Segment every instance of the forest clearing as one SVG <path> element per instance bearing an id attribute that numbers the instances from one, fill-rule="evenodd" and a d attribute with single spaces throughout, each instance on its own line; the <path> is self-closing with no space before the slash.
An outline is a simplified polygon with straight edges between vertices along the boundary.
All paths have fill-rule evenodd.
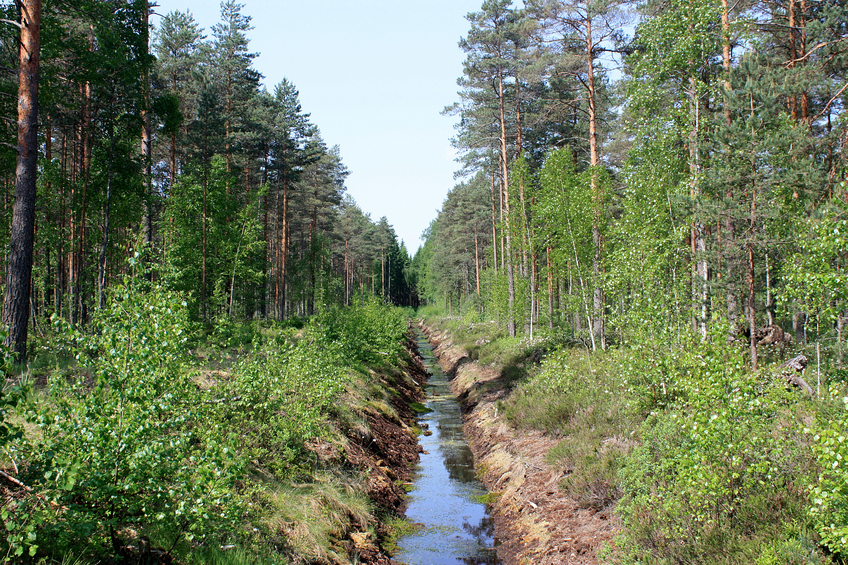
<path id="1" fill-rule="evenodd" d="M 524 0 L 484 0 L 467 15 L 453 2 L 425 7 L 431 31 L 461 20 L 459 91 L 441 112 L 455 125 L 447 157 L 459 167 L 443 201 L 415 249 L 385 215 L 376 220 L 353 199 L 345 150 L 382 159 L 372 190 L 384 183 L 421 217 L 408 190 L 437 160 L 395 176 L 389 146 L 421 157 L 416 130 L 374 141 L 364 133 L 421 110 L 410 94 L 448 58 L 412 64 L 411 53 L 430 52 L 414 33 L 395 33 L 402 14 L 370 3 L 351 17 L 351 2 L 320 0 L 332 54 L 300 47 L 279 52 L 337 79 L 332 106 L 371 118 L 353 149 L 332 144 L 288 77 L 267 85 L 249 35 L 267 37 L 270 14 L 304 7 L 256 0 L 257 21 L 235 0 L 220 1 L 217 22 L 205 30 L 190 10 L 159 10 L 150 0 L 12 0 L 0 2 L 0 82 L 3 280 L 0 422 L 0 561 L 38 565 L 135 563 L 436 565 L 440 563 L 669 565 L 680 564 L 832 565 L 848 561 L 848 378 L 845 325 L 848 314 L 848 6 L 834 0 Z M 385 38 L 352 79 L 335 59 L 359 47 L 339 38 L 352 27 L 365 42 Z M 378 116 L 353 104 L 360 90 L 382 106 Z M 388 69 L 403 93 L 376 82 L 375 68 Z M 404 3 L 405 21 L 426 21 L 419 4 Z M 282 42 L 298 21 L 270 32 Z M 387 57 L 406 53 L 408 66 Z"/>

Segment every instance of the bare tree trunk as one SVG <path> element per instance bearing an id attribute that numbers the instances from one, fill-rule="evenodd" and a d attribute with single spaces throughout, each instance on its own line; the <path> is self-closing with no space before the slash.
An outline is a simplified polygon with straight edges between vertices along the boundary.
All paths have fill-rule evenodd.
<path id="1" fill-rule="evenodd" d="M 104 235 L 99 260 L 98 283 L 98 293 L 99 297 L 98 304 L 98 309 L 104 309 L 106 304 L 105 293 L 108 245 L 110 233 L 110 221 L 114 160 L 115 141 L 114 126 L 110 117 L 109 131 L 110 143 L 108 161 L 107 184 L 107 190 L 105 206 L 104 231 Z"/>
<path id="2" fill-rule="evenodd" d="M 703 225 L 700 220 L 698 210 L 693 220 L 690 231 L 692 258 L 694 267 L 692 281 L 693 308 L 697 313 L 694 320 L 696 330 L 704 340 L 707 335 L 707 315 L 708 267 L 705 256 L 706 247 L 703 232 Z M 700 99 L 695 78 L 690 77 L 690 116 L 692 121 L 689 142 L 690 196 L 695 203 L 700 195 L 700 180 L 701 166 L 699 145 L 700 137 Z"/>
<path id="3" fill-rule="evenodd" d="M 748 308 L 750 339 L 751 358 L 752 370 L 756 372 L 758 364 L 756 330 L 755 291 L 754 245 L 753 240 L 755 231 L 757 208 L 757 187 L 755 183 L 751 189 L 750 196 L 751 200 L 748 233 L 749 242 L 747 246 L 748 250 Z M 754 102 L 753 95 L 750 95 L 751 112 L 752 116 L 754 112 Z M 754 156 L 752 153 L 752 170 L 756 170 L 754 160 Z M 755 132 L 752 125 L 752 139 Z"/>
<path id="4" fill-rule="evenodd" d="M 806 64 L 807 47 L 806 38 L 807 0 L 800 0 L 800 12 L 797 17 L 797 26 L 799 31 L 800 45 L 798 56 L 803 60 L 802 65 Z M 810 121 L 809 108 L 809 94 L 805 89 L 801 96 L 801 118 L 805 124 Z"/>
<path id="5" fill-rule="evenodd" d="M 208 183 L 207 172 L 204 171 L 202 203 L 202 251 L 201 280 L 201 319 L 207 321 L 207 299 L 208 295 L 207 282 L 207 261 L 208 239 L 208 222 L 207 218 L 208 208 L 207 209 Z"/>
<path id="6" fill-rule="evenodd" d="M 177 166 L 177 135 L 176 131 L 171 135 L 170 146 L 170 153 L 169 170 L 170 186 L 172 189 L 176 182 Z"/>
<path id="7" fill-rule="evenodd" d="M 349 305 L 350 292 L 350 274 L 349 251 L 349 239 L 345 238 L 345 242 L 344 265 L 344 305 L 347 306 Z"/>
<path id="8" fill-rule="evenodd" d="M 289 225 L 288 221 L 289 215 L 289 185 L 288 181 L 283 181 L 283 206 L 280 229 L 280 303 L 279 307 L 280 311 L 280 319 L 286 320 L 286 293 L 288 282 L 287 278 L 288 274 L 289 236 Z"/>
<path id="9" fill-rule="evenodd" d="M 554 323 L 554 278 L 552 252 L 552 247 L 548 245 L 547 250 L 548 280 L 548 314 L 549 318 L 548 323 L 548 328 L 553 329 Z"/>
<path id="10" fill-rule="evenodd" d="M 498 270 L 498 250 L 497 227 L 496 202 L 495 193 L 496 185 L 495 172 L 492 170 L 491 179 L 492 209 L 492 232 L 493 238 L 492 242 L 493 256 L 493 267 L 496 275 Z"/>
<path id="11" fill-rule="evenodd" d="M 478 296 L 481 294 L 480 267 L 479 250 L 479 239 L 477 225 L 476 220 L 474 224 L 475 236 L 475 268 L 476 292 Z"/>
<path id="12" fill-rule="evenodd" d="M 788 11 L 789 55 L 790 59 L 788 65 L 790 69 L 795 68 L 797 59 L 798 58 L 796 36 L 796 0 L 788 0 L 787 13 Z M 797 94 L 793 93 L 789 97 L 788 104 L 793 121 L 798 122 L 799 118 L 798 99 Z"/>
<path id="13" fill-rule="evenodd" d="M 5 344 L 11 347 L 19 363 L 25 363 L 27 359 L 27 342 L 33 257 L 38 146 L 38 97 L 40 46 L 41 0 L 23 0 L 19 3 L 21 16 L 20 74 L 19 79 L 17 157 L 16 170 L 15 195 L 12 218 L 11 235 L 2 321 L 10 329 Z"/>
<path id="14" fill-rule="evenodd" d="M 735 254 L 733 250 L 735 243 L 735 223 L 729 213 L 724 223 L 725 247 L 728 251 L 725 263 L 726 289 L 726 307 L 729 329 L 729 338 L 735 338 L 738 328 L 736 327 L 739 311 L 737 299 Z M 725 123 L 729 128 L 732 124 L 732 117 L 728 101 L 733 89 L 729 80 L 731 68 L 731 45 L 729 11 L 728 0 L 722 0 L 722 23 L 723 37 L 722 41 L 723 67 L 725 78 L 723 82 L 726 98 L 724 108 Z M 733 195 L 732 189 L 727 191 L 728 201 L 732 201 Z"/>
<path id="15" fill-rule="evenodd" d="M 754 252 L 752 244 L 748 244 L 748 271 L 747 275 L 748 289 L 747 305 L 748 323 L 750 335 L 749 341 L 750 349 L 752 371 L 756 371 L 758 364 L 757 339 L 756 336 L 757 332 L 755 310 Z"/>
<path id="16" fill-rule="evenodd" d="M 601 233 L 601 225 L 603 213 L 604 197 L 597 176 L 597 169 L 600 165 L 597 129 L 597 100 L 594 73 L 594 61 L 595 47 L 593 39 L 592 22 L 591 15 L 587 5 L 587 11 L 585 23 L 586 31 L 587 98 L 589 109 L 589 134 L 590 166 L 592 170 L 590 185 L 594 207 L 592 229 L 592 233 L 594 252 L 592 265 L 593 277 L 593 308 L 592 319 L 593 347 L 599 342 L 602 349 L 606 348 L 604 325 L 604 306 L 605 300 L 602 282 L 601 264 L 603 243 Z"/>
<path id="17" fill-rule="evenodd" d="M 142 105 L 141 114 L 142 124 L 141 147 L 141 155 L 144 166 L 144 182 L 146 189 L 146 198 L 144 215 L 145 243 L 151 245 L 153 240 L 153 195 L 152 172 L 152 134 L 150 112 L 150 91 L 149 68 L 145 63 L 142 80 Z M 149 19 L 150 7 L 146 0 L 142 17 L 142 32 L 144 36 L 144 48 L 146 53 L 149 48 Z"/>
<path id="18" fill-rule="evenodd" d="M 508 330 L 510 337 L 515 337 L 516 333 L 515 314 L 515 277 L 512 254 L 510 218 L 508 152 L 507 143 L 504 84 L 502 72 L 499 68 L 498 73 L 498 87 L 501 157 L 504 208 L 502 212 L 505 218 L 505 237 L 506 247 L 505 254 L 508 277 Z"/>

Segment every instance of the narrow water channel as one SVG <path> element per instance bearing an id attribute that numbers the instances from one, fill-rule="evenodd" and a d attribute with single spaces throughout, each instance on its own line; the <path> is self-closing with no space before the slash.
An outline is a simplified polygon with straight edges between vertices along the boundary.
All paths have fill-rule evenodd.
<path id="1" fill-rule="evenodd" d="M 493 526 L 486 505 L 479 501 L 487 492 L 475 476 L 472 454 L 462 432 L 462 421 L 459 404 L 449 389 L 449 377 L 442 372 L 426 339 L 419 334 L 418 345 L 426 367 L 431 376 L 427 384 L 428 395 L 426 405 L 431 411 L 422 417 L 421 422 L 427 426 L 432 435 L 421 435 L 420 440 L 424 450 L 418 466 L 407 512 L 408 519 L 423 526 L 414 533 L 398 541 L 401 550 L 395 557 L 396 561 L 410 565 L 466 564 L 471 565 L 498 565 L 493 534 Z"/>

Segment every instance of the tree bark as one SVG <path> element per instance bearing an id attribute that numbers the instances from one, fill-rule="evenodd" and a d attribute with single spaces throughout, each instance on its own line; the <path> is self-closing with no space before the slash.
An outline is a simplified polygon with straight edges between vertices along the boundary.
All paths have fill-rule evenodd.
<path id="1" fill-rule="evenodd" d="M 104 214 L 104 235 L 99 258 L 98 285 L 98 308 L 101 310 L 105 308 L 106 302 L 105 294 L 108 248 L 110 234 L 111 206 L 114 162 L 115 140 L 114 126 L 110 117 L 109 131 L 110 143 L 108 161 L 107 184 L 107 190 Z"/>
<path id="2" fill-rule="evenodd" d="M 729 213 L 724 222 L 725 249 L 727 250 L 725 263 L 726 291 L 726 307 L 729 329 L 728 339 L 734 339 L 738 330 L 736 326 L 739 313 L 736 288 L 735 255 L 733 248 L 735 244 L 735 222 Z M 729 128 L 732 124 L 732 118 L 729 103 L 729 98 L 733 91 L 729 80 L 731 68 L 731 47 L 729 9 L 728 0 L 722 0 L 722 24 L 723 36 L 722 40 L 723 68 L 725 75 L 723 83 L 726 98 L 724 108 L 724 115 L 725 123 Z M 729 202 L 733 197 L 733 190 L 728 190 L 726 194 Z"/>
<path id="3" fill-rule="evenodd" d="M 498 69 L 498 89 L 500 132 L 501 158 L 503 192 L 503 213 L 505 220 L 505 240 L 506 246 L 505 255 L 508 278 L 508 330 L 510 337 L 515 337 L 516 333 L 515 310 L 515 277 L 512 253 L 510 219 L 509 186 L 508 152 L 507 143 L 505 107 L 504 79 L 502 71 Z"/>
<path id="4" fill-rule="evenodd" d="M 18 362 L 25 363 L 27 356 L 27 341 L 33 256 L 38 146 L 38 94 L 40 49 L 41 0 L 20 0 L 21 22 L 20 68 L 18 106 L 18 129 L 15 198 L 13 209 L 6 289 L 3 312 L 3 323 L 10 329 L 5 343 L 12 348 Z"/>
<path id="5" fill-rule="evenodd" d="M 491 176 L 492 213 L 492 233 L 493 237 L 492 241 L 493 257 L 493 267 L 496 275 L 498 271 L 498 250 L 497 227 L 496 202 L 495 194 L 496 188 L 496 180 L 495 178 L 496 174 L 493 169 Z"/>
<path id="6" fill-rule="evenodd" d="M 597 123 L 596 90 L 594 76 L 594 48 L 591 13 L 588 4 L 585 20 L 586 32 L 587 97 L 589 110 L 589 140 L 591 176 L 590 185 L 594 207 L 592 233 L 594 252 L 592 265 L 593 273 L 593 310 L 592 317 L 593 346 L 599 342 L 602 349 L 606 349 L 604 326 L 604 293 L 601 281 L 601 270 L 602 248 L 601 223 L 604 199 L 597 179 L 597 169 L 600 165 L 597 134 Z"/>
<path id="7" fill-rule="evenodd" d="M 706 247 L 703 233 L 704 227 L 700 220 L 700 211 L 697 204 L 700 196 L 700 185 L 701 161 L 699 144 L 700 140 L 700 100 L 695 77 L 690 77 L 690 115 L 692 122 L 689 138 L 690 197 L 696 204 L 696 211 L 690 230 L 691 245 L 693 265 L 692 290 L 695 315 L 695 328 L 704 341 L 707 336 L 708 269 L 705 254 Z"/>
<path id="8" fill-rule="evenodd" d="M 153 209 L 152 160 L 152 135 L 150 111 L 150 90 L 149 65 L 145 64 L 143 69 L 142 86 L 142 106 L 141 110 L 142 130 L 140 151 L 144 168 L 144 182 L 146 195 L 144 216 L 145 244 L 151 245 L 153 240 Z M 145 1 L 142 17 L 142 32 L 144 36 L 145 54 L 149 49 L 149 17 L 150 9 L 149 2 Z"/>
<path id="9" fill-rule="evenodd" d="M 479 249 L 479 240 L 477 224 L 475 220 L 474 224 L 475 236 L 475 276 L 476 284 L 475 286 L 477 295 L 480 296 L 481 294 L 480 268 Z"/>

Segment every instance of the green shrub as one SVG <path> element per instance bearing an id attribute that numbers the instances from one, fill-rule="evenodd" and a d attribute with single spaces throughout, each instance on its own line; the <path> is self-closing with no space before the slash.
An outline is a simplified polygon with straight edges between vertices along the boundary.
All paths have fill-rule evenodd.
<path id="1" fill-rule="evenodd" d="M 239 452 L 256 466 L 282 477 L 296 474 L 305 441 L 324 433 L 326 408 L 341 394 L 348 377 L 338 347 L 319 347 L 309 338 L 293 340 L 276 339 L 271 347 L 261 354 L 248 356 L 234 366 L 228 378 L 216 384 L 213 391 L 217 398 L 215 418 L 228 428 L 237 432 L 239 437 Z"/>
<path id="2" fill-rule="evenodd" d="M 627 531 L 627 542 L 621 545 L 632 562 L 643 562 L 645 553 L 658 563 L 730 563 L 751 562 L 777 539 L 795 539 L 802 534 L 798 524 L 804 524 L 805 484 L 814 468 L 798 416 L 796 399 L 779 384 L 763 382 L 755 376 L 728 365 L 699 364 L 686 371 L 682 388 L 686 401 L 678 403 L 675 408 L 653 413 L 641 428 L 642 445 L 633 451 L 620 473 L 624 496 L 618 507 Z"/>
<path id="3" fill-rule="evenodd" d="M 383 364 L 387 362 L 396 362 L 404 348 L 404 336 L 408 329 L 408 319 L 401 310 L 383 304 L 375 297 L 362 297 L 348 308 L 329 308 L 316 317 L 312 325 L 312 336 L 319 341 L 323 347 L 337 347 L 345 360 L 368 364 Z"/>
<path id="4" fill-rule="evenodd" d="M 809 511 L 814 521 L 816 530 L 821 537 L 823 543 L 830 551 L 848 557 L 848 396 L 840 398 L 844 408 L 831 418 L 818 418 L 814 427 L 813 449 L 821 470 L 816 483 L 811 492 L 811 503 Z"/>
<path id="5" fill-rule="evenodd" d="M 185 373 L 185 344 L 188 319 L 183 298 L 157 286 L 143 291 L 129 282 L 112 289 L 106 309 L 96 314 L 89 335 L 65 328 L 68 341 L 75 343 L 81 371 L 78 378 L 52 380 L 51 402 L 43 404 L 38 415 L 40 434 L 30 452 L 24 477 L 43 498 L 33 498 L 19 510 L 42 519 L 38 536 L 44 550 L 61 556 L 68 548 L 94 555 L 113 553 L 120 545 L 145 532 L 157 532 L 154 543 L 168 548 L 181 539 L 215 539 L 227 533 L 241 511 L 231 488 L 242 468 L 234 456 L 229 434 L 209 419 L 209 406 Z"/>

